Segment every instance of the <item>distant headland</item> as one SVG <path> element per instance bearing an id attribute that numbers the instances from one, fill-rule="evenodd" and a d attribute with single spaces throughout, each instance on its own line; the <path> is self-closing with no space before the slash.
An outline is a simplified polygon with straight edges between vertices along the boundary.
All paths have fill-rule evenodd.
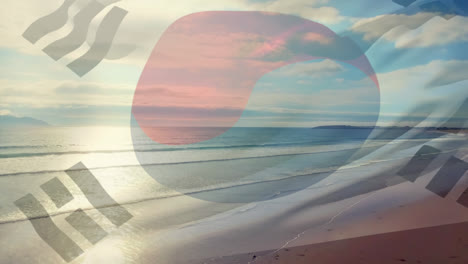
<path id="1" fill-rule="evenodd" d="M 33 118 L 29 117 L 20 117 L 9 115 L 0 115 L 0 128 L 21 127 L 39 127 L 50 126 L 47 122 Z"/>

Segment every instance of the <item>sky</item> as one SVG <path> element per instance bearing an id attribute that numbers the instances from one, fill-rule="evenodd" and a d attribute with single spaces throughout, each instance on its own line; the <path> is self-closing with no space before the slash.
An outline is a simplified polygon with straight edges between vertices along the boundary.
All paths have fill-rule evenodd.
<path id="1" fill-rule="evenodd" d="M 231 110 L 236 113 L 235 126 L 296 126 L 305 127 L 336 124 L 367 125 L 411 125 L 433 126 L 450 117 L 466 99 L 466 74 L 468 67 L 468 17 L 459 15 L 448 18 L 439 16 L 430 10 L 421 10 L 420 6 L 429 1 L 418 0 L 406 9 L 390 0 L 357 0 L 353 1 L 335 0 L 203 0 L 165 1 L 161 0 L 119 1 L 100 1 L 114 3 L 108 6 L 91 21 L 85 44 L 58 61 L 54 61 L 41 50 L 51 43 L 73 31 L 73 16 L 90 1 L 77 0 L 69 11 L 69 21 L 64 27 L 47 35 L 33 45 L 21 36 L 35 20 L 56 10 L 64 2 L 53 0 L 45 2 L 7 0 L 0 11 L 0 30 L 2 37 L 0 44 L 0 115 L 30 116 L 58 126 L 113 125 L 125 126 L 130 124 L 134 95 L 148 59 L 152 58 L 152 50 L 170 26 L 180 18 L 197 12 L 212 11 L 264 11 L 296 16 L 316 22 L 333 31 L 339 36 L 347 36 L 357 43 L 372 66 L 378 80 L 379 87 L 355 65 L 328 58 L 285 64 L 263 75 L 253 83 L 251 93 L 244 96 L 245 104 L 235 103 L 233 97 L 206 97 L 202 103 L 194 84 L 182 87 L 173 85 L 171 92 L 183 93 L 184 100 L 162 99 L 164 110 L 157 110 L 166 119 L 177 119 L 173 113 L 191 113 L 211 111 L 221 121 Z M 81 78 L 65 66 L 85 53 L 93 42 L 99 23 L 114 5 L 128 11 L 116 34 L 109 56 L 122 58 L 104 60 L 87 74 Z M 181 125 L 194 126 L 207 125 L 218 126 L 221 122 L 205 123 L 191 117 L 183 121 L 160 123 L 164 125 Z M 182 54 L 187 61 L 199 52 L 196 45 L 188 46 L 180 40 L 186 54 Z M 218 94 L 222 88 L 212 86 L 203 88 L 209 93 Z M 210 45 L 223 40 L 208 38 Z M 236 46 L 229 43 L 220 53 Z"/>

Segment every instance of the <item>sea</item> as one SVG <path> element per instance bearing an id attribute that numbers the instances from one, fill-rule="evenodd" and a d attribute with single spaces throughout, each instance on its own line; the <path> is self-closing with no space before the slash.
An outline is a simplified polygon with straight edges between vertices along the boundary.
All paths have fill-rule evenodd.
<path id="1" fill-rule="evenodd" d="M 169 140 L 178 145 L 164 145 L 153 141 L 143 133 L 138 134 L 129 127 L 50 127 L 0 128 L 0 224 L 26 220 L 25 216 L 15 207 L 14 201 L 31 192 L 40 201 L 51 215 L 73 211 L 76 207 L 85 208 L 90 206 L 83 195 L 67 175 L 66 171 L 81 162 L 96 177 L 107 192 L 121 204 L 185 195 L 216 202 L 246 203 L 259 200 L 273 199 L 279 195 L 286 195 L 320 182 L 323 178 L 304 183 L 300 186 L 289 184 L 286 189 L 284 180 L 336 171 L 367 164 L 377 160 L 365 157 L 385 146 L 404 143 L 411 147 L 435 140 L 457 141 L 464 142 L 466 138 L 423 129 L 415 133 L 406 133 L 407 129 L 333 127 L 313 128 L 256 128 L 234 127 L 214 139 L 207 136 L 210 130 L 219 128 L 179 128 L 185 131 L 194 131 L 189 134 L 202 140 L 194 144 L 183 144 L 186 139 L 175 133 L 168 133 Z M 72 204 L 57 208 L 39 186 L 54 178 L 61 180 L 75 198 Z M 228 189 L 234 186 L 251 186 L 241 192 L 225 194 L 211 191 Z M 279 184 L 260 185 L 266 182 Z M 213 195 L 203 195 L 209 191 Z"/>

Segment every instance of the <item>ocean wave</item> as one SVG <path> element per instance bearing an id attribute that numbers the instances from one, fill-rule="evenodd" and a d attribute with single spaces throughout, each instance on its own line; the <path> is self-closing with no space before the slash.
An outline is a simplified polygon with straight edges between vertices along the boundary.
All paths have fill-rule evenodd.
<path id="1" fill-rule="evenodd" d="M 184 161 L 178 162 L 156 163 L 134 164 L 120 165 L 100 166 L 86 168 L 90 170 L 118 168 L 154 166 L 175 165 L 192 164 L 197 163 L 220 162 L 239 160 L 257 159 L 277 157 L 286 156 L 293 156 L 306 155 L 326 153 L 330 153 L 344 151 L 350 151 L 360 149 L 358 148 L 348 148 L 344 149 L 323 151 L 308 152 L 294 153 L 287 153 L 270 155 L 258 156 L 238 157 L 230 158 L 214 159 L 202 160 Z M 13 176 L 28 174 L 28 175 L 35 174 L 56 173 L 60 172 L 64 172 L 66 170 L 42 170 L 40 171 L 27 171 L 10 173 L 0 174 L 0 177 Z M 83 170 L 85 169 L 77 169 L 77 171 Z"/>
<path id="2" fill-rule="evenodd" d="M 65 155 L 88 154 L 111 154 L 116 153 L 139 152 L 157 152 L 174 151 L 197 150 L 224 149 L 252 148 L 277 147 L 305 146 L 330 146 L 339 144 L 343 144 L 343 142 L 336 142 L 336 144 L 329 144 L 334 141 L 325 142 L 327 141 L 309 141 L 305 142 L 296 142 L 278 143 L 256 144 L 230 145 L 203 146 L 193 147 L 171 147 L 161 148 L 139 149 L 124 149 L 102 150 L 84 150 L 66 151 L 44 152 L 34 152 L 14 153 L 0 154 L 0 158 L 16 158 L 29 157 L 44 156 Z M 21 148 L 21 146 L 11 146 L 11 148 Z M 355 142 L 345 142 L 348 143 L 357 143 Z M 322 144 L 315 144 L 319 142 Z"/>
<path id="3" fill-rule="evenodd" d="M 43 148 L 50 147 L 50 145 L 2 145 L 4 146 L 0 146 L 0 149 L 24 149 L 33 148 L 31 149 L 39 148 Z M 62 145 L 55 145 L 56 147 L 59 146 L 59 147 Z"/>
<path id="4" fill-rule="evenodd" d="M 188 195 L 194 195 L 207 192 L 240 187 L 282 181 L 295 178 L 315 176 L 325 173 L 330 173 L 336 171 L 336 167 L 334 165 L 333 167 L 323 168 L 312 171 L 308 171 L 307 173 L 298 173 L 266 180 L 248 181 L 213 185 L 202 188 L 180 192 L 166 193 L 163 195 L 150 197 L 122 202 L 118 204 L 109 204 L 96 207 L 85 207 L 80 209 L 84 211 L 87 211 L 117 206 L 125 206 L 137 204 L 152 201 L 159 200 Z M 11 219 L 0 219 L 0 224 L 7 224 L 31 220 L 57 216 L 67 214 L 74 212 L 77 208 L 71 208 L 73 209 L 53 212 L 48 215 L 42 215 L 38 214 L 31 218 L 23 217 Z M 322 186 L 311 186 L 306 189 L 312 189 L 321 188 Z M 272 198 L 284 193 L 284 192 L 272 194 Z M 297 190 L 289 190 L 286 192 L 293 192 Z M 349 180 L 341 180 L 345 182 Z"/>
<path id="5" fill-rule="evenodd" d="M 309 169 L 305 171 L 297 172 L 288 175 L 284 175 L 270 179 L 244 181 L 240 181 L 213 185 L 208 186 L 194 190 L 180 191 L 168 193 L 167 192 L 162 195 L 125 201 L 118 204 L 110 204 L 97 207 L 86 207 L 81 209 L 85 211 L 94 210 L 101 208 L 111 207 L 121 205 L 125 206 L 138 204 L 141 203 L 189 195 L 194 195 L 207 192 L 233 188 L 261 184 L 281 181 L 291 179 L 305 177 L 318 176 L 328 173 L 332 173 L 336 171 L 344 171 L 351 170 L 356 168 L 374 165 L 380 163 L 384 163 L 411 158 L 411 155 L 407 156 L 403 156 L 387 159 L 373 160 L 361 162 L 339 167 L 333 166 L 315 169 Z M 73 208 L 68 210 L 54 212 L 47 215 L 38 215 L 32 218 L 22 217 L 11 219 L 0 219 L 0 224 L 6 224 L 19 222 L 48 217 L 52 217 L 71 213 L 77 208 Z M 271 195 L 270 200 L 283 195 L 286 193 L 292 193 L 300 189 L 289 189 L 278 192 Z M 328 183 L 325 185 L 311 185 L 305 189 L 317 189 L 322 188 L 335 183 Z M 341 178 L 339 183 L 355 181 L 351 176 L 349 179 Z M 461 149 L 450 149 L 442 153 L 457 151 Z M 250 210 L 250 207 L 246 207 L 244 210 L 240 210 L 239 212 Z M 153 164 L 144 164 L 150 166 Z M 133 166 L 141 166 L 139 165 L 130 165 Z M 119 168 L 123 166 L 115 166 Z M 162 164 L 154 164 L 157 165 L 164 165 Z"/>

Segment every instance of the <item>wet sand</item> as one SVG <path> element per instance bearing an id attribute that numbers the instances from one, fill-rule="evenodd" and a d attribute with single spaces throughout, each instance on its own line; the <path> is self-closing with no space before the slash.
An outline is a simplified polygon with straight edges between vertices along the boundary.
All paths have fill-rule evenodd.
<path id="1" fill-rule="evenodd" d="M 64 221 L 66 214 L 53 216 L 52 220 L 86 252 L 70 263 L 158 263 L 162 264 L 187 263 L 353 263 L 417 263 L 466 263 L 467 251 L 468 228 L 466 224 L 456 224 L 468 222 L 468 209 L 455 201 L 468 186 L 468 177 L 463 177 L 454 189 L 443 199 L 425 188 L 446 159 L 442 154 L 413 182 L 403 180 L 396 175 L 396 171 L 407 163 L 410 158 L 376 162 L 337 171 L 317 183 L 303 190 L 283 190 L 291 194 L 274 199 L 250 204 L 232 204 L 208 202 L 187 196 L 180 196 L 128 204 L 123 205 L 135 217 L 117 229 L 108 223 L 101 226 L 110 234 L 94 246 Z M 65 263 L 50 247 L 40 239 L 28 221 L 21 221 L 0 225 L 0 236 L 6 238 L 0 248 L 0 263 Z M 106 221 L 95 210 L 90 210 L 89 215 L 101 224 Z M 321 175 L 312 175 L 308 177 L 294 178 L 295 185 Z M 228 191 L 236 192 L 236 186 Z M 468 156 L 462 152 L 459 157 Z"/>
<path id="2" fill-rule="evenodd" d="M 312 263 L 329 264 L 349 263 L 347 264 L 370 263 L 390 264 L 401 263 L 442 264 L 461 264 L 468 263 L 468 222 L 461 223 L 382 234 L 341 240 L 310 245 L 286 248 L 274 253 L 268 252 L 260 252 L 228 257 L 217 263 L 227 264 L 244 263 L 268 264 L 272 263 L 279 264 L 308 264 Z"/>

